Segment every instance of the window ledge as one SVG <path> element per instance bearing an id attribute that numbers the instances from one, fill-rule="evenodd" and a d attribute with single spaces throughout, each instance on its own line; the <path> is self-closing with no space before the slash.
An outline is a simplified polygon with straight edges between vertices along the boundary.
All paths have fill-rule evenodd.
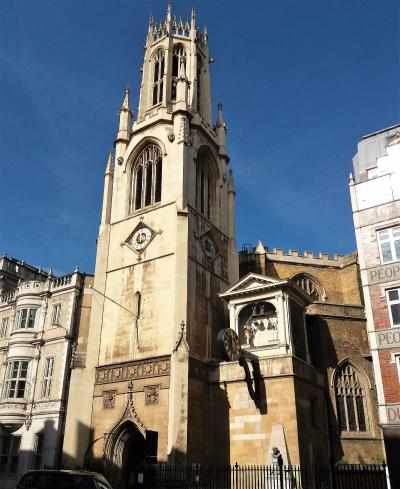
<path id="1" fill-rule="evenodd" d="M 140 215 L 149 211 L 150 210 L 157 209 L 157 208 L 165 206 L 162 201 L 161 201 L 149 205 L 145 207 L 141 207 L 140 209 L 137 209 L 128 214 L 127 218 L 134 217 Z"/>
<path id="2" fill-rule="evenodd" d="M 389 265 L 395 263 L 399 263 L 400 261 L 399 259 L 394 260 L 385 262 L 381 261 L 381 266 Z"/>
<path id="3" fill-rule="evenodd" d="M 371 440 L 375 440 L 376 438 L 369 432 L 364 433 L 358 432 L 354 432 L 356 433 L 343 433 L 339 437 L 343 440 L 352 440 L 356 439 Z"/>
<path id="4" fill-rule="evenodd" d="M 19 328 L 12 331 L 11 334 L 17 333 L 32 332 L 37 332 L 34 327 L 30 327 L 32 328 Z"/>

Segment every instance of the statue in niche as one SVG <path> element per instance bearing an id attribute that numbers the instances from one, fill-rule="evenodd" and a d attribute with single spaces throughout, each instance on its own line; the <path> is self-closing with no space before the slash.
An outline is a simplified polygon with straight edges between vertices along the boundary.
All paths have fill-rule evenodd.
<path id="1" fill-rule="evenodd" d="M 272 304 L 266 303 L 257 303 L 252 306 L 252 311 L 248 319 L 243 326 L 243 329 L 246 340 L 246 344 L 251 348 L 268 344 L 271 342 L 275 342 L 278 338 L 278 320 L 276 311 Z"/>

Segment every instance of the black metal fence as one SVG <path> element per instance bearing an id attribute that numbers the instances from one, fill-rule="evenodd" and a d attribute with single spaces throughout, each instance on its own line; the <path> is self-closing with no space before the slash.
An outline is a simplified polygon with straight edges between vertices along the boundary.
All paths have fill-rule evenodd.
<path id="1" fill-rule="evenodd" d="M 374 464 L 367 465 L 353 464 L 344 464 L 320 467 L 314 475 L 298 466 L 286 465 L 236 465 L 219 465 L 214 466 L 195 464 L 189 465 L 147 464 L 139 468 L 135 476 L 135 488 L 150 489 L 388 489 L 386 464 Z M 60 468 L 66 469 L 85 470 L 82 466 L 64 466 Z M 102 472 L 101 467 L 89 467 L 93 470 Z"/>
<path id="2" fill-rule="evenodd" d="M 316 476 L 316 489 L 388 489 L 386 464 L 371 464 L 367 465 L 355 464 L 339 464 L 331 467 L 322 467 Z"/>
<path id="3" fill-rule="evenodd" d="M 321 468 L 317 474 L 306 473 L 300 466 L 284 465 L 239 465 L 209 466 L 196 464 L 190 465 L 179 465 L 158 464 L 144 467 L 138 471 L 137 487 L 145 489 L 388 489 L 386 465 L 339 465 Z"/>
<path id="4" fill-rule="evenodd" d="M 241 466 L 237 464 L 220 466 L 207 466 L 195 464 L 191 465 L 175 465 L 159 464 L 143 468 L 143 477 L 138 473 L 138 486 L 148 489 L 269 489 L 302 489 L 306 487 L 304 473 L 299 466 L 282 466 L 274 465 L 270 466 L 254 465 Z"/>

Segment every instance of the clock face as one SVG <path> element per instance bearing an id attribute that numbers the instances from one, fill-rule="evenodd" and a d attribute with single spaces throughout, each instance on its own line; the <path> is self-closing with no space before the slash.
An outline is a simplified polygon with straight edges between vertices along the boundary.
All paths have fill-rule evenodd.
<path id="1" fill-rule="evenodd" d="M 212 239 L 208 235 L 204 235 L 201 239 L 202 245 L 204 252 L 209 259 L 213 259 L 216 255 L 216 248 L 214 243 Z"/>
<path id="2" fill-rule="evenodd" d="M 151 230 L 146 227 L 142 227 L 136 231 L 133 235 L 131 239 L 131 243 L 134 248 L 138 251 L 142 250 L 147 246 L 151 239 L 152 235 Z"/>
<path id="3" fill-rule="evenodd" d="M 218 334 L 218 338 L 217 339 L 219 343 L 220 348 L 226 359 L 231 361 L 235 361 L 239 360 L 240 356 L 240 341 L 238 336 L 234 330 L 230 328 L 226 328 L 221 330 Z"/>

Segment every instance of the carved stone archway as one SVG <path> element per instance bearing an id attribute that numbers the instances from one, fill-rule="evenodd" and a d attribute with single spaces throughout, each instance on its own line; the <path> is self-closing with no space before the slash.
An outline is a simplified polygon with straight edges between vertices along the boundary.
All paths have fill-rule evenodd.
<path id="1" fill-rule="evenodd" d="M 116 489 L 128 489 L 133 486 L 133 483 L 136 477 L 136 468 L 138 464 L 145 461 L 146 455 L 146 443 L 147 433 L 144 425 L 136 411 L 133 402 L 133 384 L 128 385 L 127 404 L 123 415 L 107 436 L 104 449 L 104 456 L 106 475 Z"/>
<path id="2" fill-rule="evenodd" d="M 109 435 L 106 446 L 106 469 L 107 475 L 115 488 L 120 489 L 128 489 L 137 483 L 137 469 L 138 465 L 144 462 L 146 457 L 146 443 L 145 434 L 141 433 L 136 424 L 129 420 L 125 420 L 120 426 Z"/>

